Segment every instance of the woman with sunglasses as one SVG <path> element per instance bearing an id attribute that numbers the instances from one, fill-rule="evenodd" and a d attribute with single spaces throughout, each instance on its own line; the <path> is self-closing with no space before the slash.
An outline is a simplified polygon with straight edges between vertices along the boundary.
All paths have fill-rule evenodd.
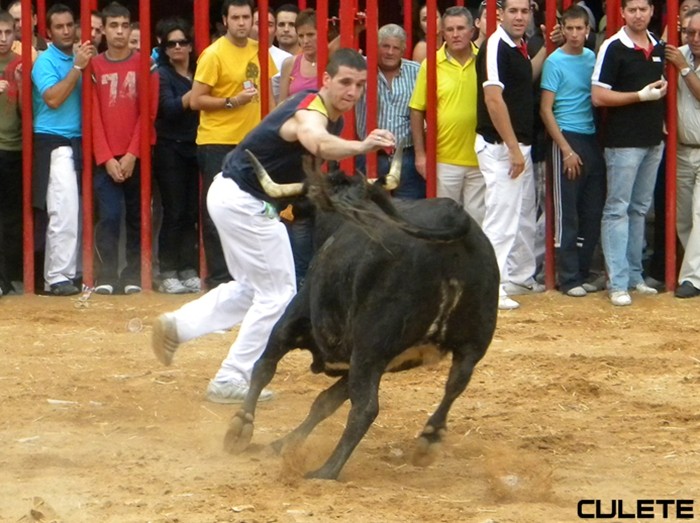
<path id="1" fill-rule="evenodd" d="M 197 269 L 198 256 L 197 252 L 198 190 L 198 170 L 195 141 L 199 118 L 198 112 L 191 110 L 189 103 L 195 64 L 189 24 L 179 18 L 163 22 L 160 37 L 158 68 L 160 84 L 159 104 L 156 126 L 157 139 L 154 154 L 154 173 L 161 196 L 163 211 L 163 218 L 159 238 L 159 260 L 161 280 L 157 290 L 171 294 L 178 294 L 201 291 L 201 284 Z"/>

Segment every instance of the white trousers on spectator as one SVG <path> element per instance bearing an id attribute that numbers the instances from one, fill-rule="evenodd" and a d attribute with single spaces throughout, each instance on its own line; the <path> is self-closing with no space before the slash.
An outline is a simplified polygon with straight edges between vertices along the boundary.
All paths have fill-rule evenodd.
<path id="1" fill-rule="evenodd" d="M 465 210 L 480 226 L 483 221 L 485 204 L 484 206 L 485 185 L 483 175 L 477 166 L 466 166 L 444 163 L 437 163 L 437 181 L 436 196 L 441 197 L 447 197 L 462 205 Z"/>
<path id="2" fill-rule="evenodd" d="M 49 181 L 47 191 L 47 204 L 48 223 L 46 233 L 45 255 L 44 266 L 45 290 L 49 290 L 50 285 L 71 280 L 76 277 L 80 227 L 80 206 L 77 175 L 73 158 L 73 152 L 71 146 L 63 146 L 53 150 L 51 154 Z"/>
<path id="3" fill-rule="evenodd" d="M 270 217 L 265 203 L 240 189 L 236 182 L 219 174 L 215 178 L 207 194 L 207 207 L 220 237 L 227 267 L 234 280 L 221 284 L 198 299 L 185 305 L 174 313 L 179 339 L 184 342 L 214 331 L 240 325 L 239 333 L 214 379 L 218 382 L 249 382 L 253 366 L 264 350 L 273 327 L 296 292 L 294 265 L 288 234 L 284 225 L 274 216 Z"/>
<path id="4" fill-rule="evenodd" d="M 534 250 L 535 244 L 536 204 L 533 168 L 530 153 L 531 146 L 519 145 L 525 161 L 525 170 L 515 179 L 509 177 L 510 163 L 507 146 L 503 144 L 491 144 L 486 142 L 481 135 L 477 135 L 475 146 L 480 167 L 485 183 L 485 213 L 482 228 L 494 248 L 501 276 L 501 295 L 504 295 L 503 284 L 510 282 L 521 284 L 528 284 L 535 274 L 536 266 Z"/>
<path id="5" fill-rule="evenodd" d="M 695 288 L 700 288 L 700 148 L 691 148 L 679 144 L 677 155 L 677 233 L 680 241 L 684 248 L 685 252 L 679 274 L 678 283 L 689 281 Z"/>

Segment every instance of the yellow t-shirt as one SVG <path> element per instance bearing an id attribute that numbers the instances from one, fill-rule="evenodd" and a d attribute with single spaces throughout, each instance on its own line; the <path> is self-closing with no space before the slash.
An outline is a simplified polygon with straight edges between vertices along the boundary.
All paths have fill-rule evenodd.
<path id="1" fill-rule="evenodd" d="M 472 45 L 472 56 L 463 66 L 457 61 L 447 55 L 444 44 L 437 52 L 437 96 L 438 100 L 437 115 L 437 162 L 465 166 L 479 166 L 474 147 L 476 135 L 477 113 L 477 78 L 475 61 L 478 48 Z M 412 96 L 409 107 L 421 111 L 426 111 L 427 75 L 427 59 L 421 65 Z"/>
<path id="2" fill-rule="evenodd" d="M 194 80 L 211 87 L 210 96 L 221 98 L 232 97 L 244 90 L 243 83 L 248 80 L 253 82 L 260 89 L 260 71 L 258 55 L 258 42 L 250 39 L 245 47 L 238 47 L 225 37 L 221 37 L 203 51 L 198 61 Z M 261 116 L 260 96 L 249 103 L 232 109 L 224 108 L 212 111 L 201 111 L 196 144 L 238 144 L 260 122 Z M 269 78 L 278 73 L 273 60 L 269 58 Z"/>
<path id="3" fill-rule="evenodd" d="M 22 56 L 22 45 L 20 41 L 16 40 L 15 40 L 12 45 L 10 50 L 20 56 Z M 31 52 L 32 62 L 36 61 L 36 59 L 38 55 L 37 51 L 32 45 L 31 50 Z"/>

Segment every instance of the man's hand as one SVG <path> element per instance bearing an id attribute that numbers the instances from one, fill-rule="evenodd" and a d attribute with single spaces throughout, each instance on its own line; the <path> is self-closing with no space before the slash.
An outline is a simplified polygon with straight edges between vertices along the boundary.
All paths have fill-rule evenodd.
<path id="1" fill-rule="evenodd" d="M 127 153 L 119 159 L 119 164 L 123 176 L 123 180 L 130 178 L 133 174 L 136 158 L 132 153 Z"/>
<path id="2" fill-rule="evenodd" d="M 515 147 L 509 147 L 508 150 L 509 159 L 511 166 L 509 173 L 510 178 L 514 179 L 521 175 L 525 168 L 525 159 L 518 145 L 513 146 Z"/>
<path id="3" fill-rule="evenodd" d="M 565 174 L 569 180 L 574 180 L 581 175 L 581 171 L 582 161 L 580 157 L 577 153 L 572 150 L 570 152 L 563 156 L 563 165 L 565 169 Z"/>
<path id="4" fill-rule="evenodd" d="M 9 86 L 9 82 L 6 80 L 0 80 L 0 94 L 6 91 Z"/>
<path id="5" fill-rule="evenodd" d="M 415 167 L 417 172 L 426 180 L 426 168 L 427 160 L 425 154 L 415 153 Z"/>
<path id="6" fill-rule="evenodd" d="M 241 106 L 249 103 L 257 97 L 259 93 L 257 88 L 251 87 L 252 88 L 245 89 L 241 92 L 236 95 L 236 98 Z"/>
<path id="7" fill-rule="evenodd" d="M 386 148 L 394 148 L 396 144 L 394 136 L 390 131 L 381 129 L 374 129 L 362 142 L 363 153 L 367 153 Z"/>
<path id="8" fill-rule="evenodd" d="M 639 91 L 637 93 L 641 102 L 654 101 L 658 100 L 666 95 L 667 89 L 667 81 L 663 79 L 649 84 Z"/>
<path id="9" fill-rule="evenodd" d="M 97 54 L 97 52 L 93 44 L 88 40 L 77 46 L 75 50 L 74 57 L 74 65 L 81 69 L 85 69 L 89 63 L 91 58 Z"/>
<path id="10" fill-rule="evenodd" d="M 670 44 L 666 44 L 665 49 L 665 58 L 675 66 L 679 70 L 690 66 L 685 58 L 678 48 Z"/>
<path id="11" fill-rule="evenodd" d="M 122 173 L 122 170 L 119 162 L 114 158 L 112 158 L 105 163 L 105 168 L 107 172 L 114 182 L 118 183 L 122 183 L 125 179 Z"/>
<path id="12" fill-rule="evenodd" d="M 550 41 L 558 47 L 562 46 L 565 42 L 565 38 L 560 24 L 558 23 L 553 26 L 552 30 L 549 35 Z M 547 34 L 546 33 L 546 28 L 545 24 L 540 26 L 543 35 Z"/>

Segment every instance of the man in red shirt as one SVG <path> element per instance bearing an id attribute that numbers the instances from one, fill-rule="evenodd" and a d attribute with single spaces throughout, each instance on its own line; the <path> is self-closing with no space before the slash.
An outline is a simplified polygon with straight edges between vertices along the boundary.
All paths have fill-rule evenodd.
<path id="1" fill-rule="evenodd" d="M 99 263 L 96 292 L 102 294 L 121 292 L 128 294 L 140 292 L 140 175 L 138 158 L 140 150 L 141 132 L 139 95 L 140 55 L 128 47 L 131 17 L 128 9 L 116 3 L 111 3 L 102 12 L 107 50 L 93 59 L 93 140 L 96 169 L 94 179 L 94 187 L 99 219 L 96 228 L 96 246 Z M 118 249 L 122 208 L 123 201 L 126 212 L 126 265 L 119 275 L 118 266 Z M 152 94 L 150 119 L 154 121 L 157 108 L 157 74 L 151 77 Z"/>

